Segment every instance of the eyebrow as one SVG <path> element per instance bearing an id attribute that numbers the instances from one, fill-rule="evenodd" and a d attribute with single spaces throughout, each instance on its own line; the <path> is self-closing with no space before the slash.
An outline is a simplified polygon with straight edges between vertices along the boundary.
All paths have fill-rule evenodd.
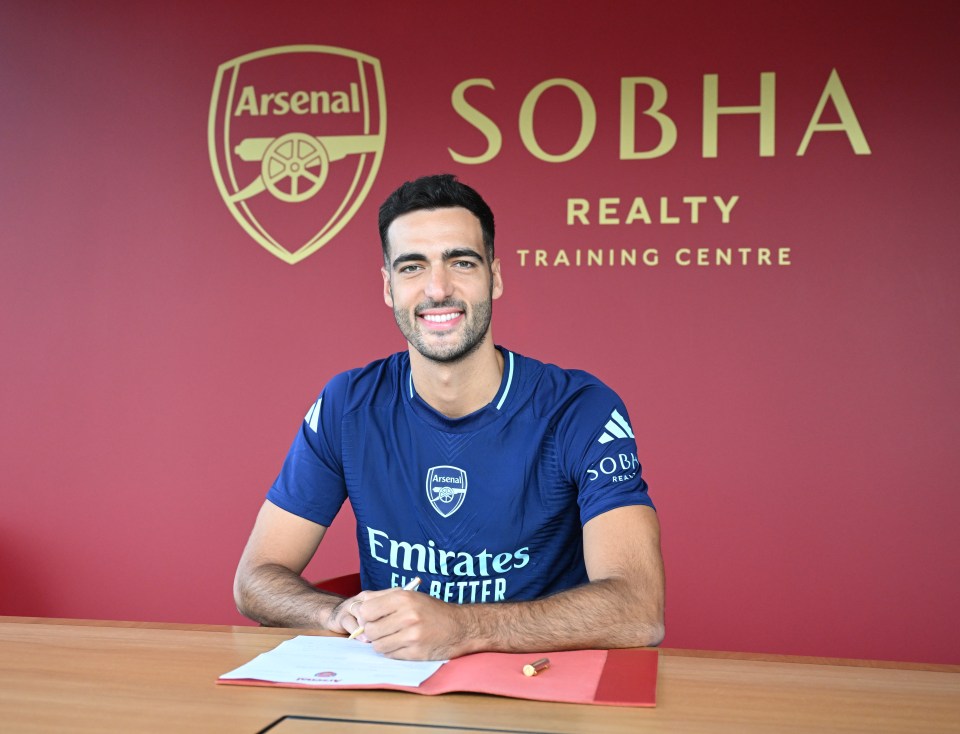
<path id="1" fill-rule="evenodd" d="M 444 262 L 456 259 L 465 258 L 473 259 L 481 263 L 485 261 L 484 256 L 471 248 L 455 248 L 446 250 L 442 253 L 441 257 Z M 422 262 L 427 260 L 427 257 L 421 253 L 412 252 L 402 254 L 395 258 L 392 265 L 395 268 L 407 262 Z"/>

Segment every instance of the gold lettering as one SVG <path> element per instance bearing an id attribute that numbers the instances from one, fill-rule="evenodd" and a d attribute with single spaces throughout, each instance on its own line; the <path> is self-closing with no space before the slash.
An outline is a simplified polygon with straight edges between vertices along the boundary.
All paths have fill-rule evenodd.
<path id="1" fill-rule="evenodd" d="M 330 97 L 328 92 L 324 91 L 315 91 L 311 93 L 311 111 L 313 114 L 324 113 L 328 113 L 330 109 Z"/>
<path id="2" fill-rule="evenodd" d="M 281 106 L 281 99 L 283 104 L 287 104 L 283 98 L 287 93 L 282 92 L 280 93 L 266 93 L 261 95 L 260 106 L 260 114 L 264 115 L 268 114 L 269 106 L 270 101 L 276 97 L 278 106 Z"/>
<path id="3" fill-rule="evenodd" d="M 272 94 L 260 94 L 260 114 L 263 115 L 267 114 L 267 109 L 270 105 L 270 100 L 274 98 Z"/>
<path id="4" fill-rule="evenodd" d="M 780 248 L 776 250 L 777 261 L 774 263 L 774 249 L 765 247 L 714 248 L 704 247 L 693 251 L 687 247 L 676 251 L 675 258 L 678 265 L 685 266 L 692 264 L 694 256 L 697 266 L 705 267 L 712 266 L 730 266 L 737 265 L 746 267 L 752 264 L 759 266 L 790 266 L 790 248 Z"/>
<path id="5" fill-rule="evenodd" d="M 590 95 L 582 85 L 570 79 L 555 78 L 547 80 L 535 86 L 526 96 L 521 106 L 519 118 L 520 136 L 527 150 L 535 157 L 543 161 L 557 163 L 569 161 L 580 155 L 589 145 L 593 138 L 597 122 L 596 107 Z M 581 113 L 580 133 L 574 145 L 566 153 L 550 154 L 543 150 L 536 138 L 533 123 L 534 112 L 538 101 L 545 91 L 557 85 L 571 90 L 579 102 Z"/>
<path id="6" fill-rule="evenodd" d="M 679 217 L 669 215 L 668 210 L 669 201 L 668 197 L 664 196 L 660 198 L 660 223 L 667 224 L 672 224 L 679 223 Z"/>
<path id="7" fill-rule="evenodd" d="M 660 112 L 667 100 L 667 88 L 660 80 L 650 77 L 622 77 L 621 82 L 620 156 L 621 160 L 651 159 L 665 155 L 674 147 L 677 141 L 677 127 L 671 118 Z M 649 107 L 641 113 L 653 119 L 660 127 L 660 140 L 656 147 L 645 151 L 636 151 L 636 88 L 640 83 L 649 86 L 653 93 L 653 98 Z"/>
<path id="8" fill-rule="evenodd" d="M 774 248 L 766 247 L 685 247 L 674 251 L 674 263 L 681 267 L 731 267 L 736 266 L 787 267 L 791 265 L 791 247 Z M 547 249 L 516 249 L 521 268 L 531 266 L 548 268 L 567 267 L 637 268 L 638 264 L 638 248 L 580 248 L 571 249 L 561 248 L 554 251 Z M 657 267 L 660 263 L 660 250 L 654 246 L 639 251 L 639 264 L 648 267 Z"/>
<path id="9" fill-rule="evenodd" d="M 589 202 L 585 199 L 579 199 L 569 198 L 567 201 L 567 225 L 574 225 L 574 219 L 578 219 L 581 224 L 588 225 L 587 213 L 589 209 Z"/>
<path id="10" fill-rule="evenodd" d="M 516 250 L 522 268 L 529 264 L 528 257 L 533 251 L 533 265 L 540 267 L 574 267 L 589 266 L 634 268 L 638 266 L 638 248 L 602 248 L 590 249 L 577 247 L 570 251 L 565 248 L 559 248 L 551 254 L 551 249 L 520 249 Z M 648 248 L 640 252 L 640 261 L 644 266 L 654 267 L 659 264 L 659 252 L 657 248 Z"/>
<path id="11" fill-rule="evenodd" d="M 599 198 L 599 224 L 604 225 L 614 225 L 619 224 L 619 219 L 616 215 L 616 210 L 620 202 L 619 198 Z"/>
<path id="12" fill-rule="evenodd" d="M 718 74 L 704 74 L 703 103 L 703 130 L 702 153 L 704 158 L 717 158 L 718 138 L 718 119 L 720 114 L 758 114 L 760 118 L 760 132 L 759 153 L 760 157 L 772 157 L 775 153 L 775 72 L 765 72 L 760 74 L 760 104 L 755 106 L 735 106 L 719 107 Z"/>
<path id="13" fill-rule="evenodd" d="M 833 69 L 799 147 L 797 156 L 804 155 L 814 132 L 829 131 L 840 131 L 845 132 L 853 150 L 856 155 L 870 155 L 871 151 L 836 69 Z M 832 101 L 840 119 L 840 123 L 820 123 L 821 118 L 828 100 Z"/>
<path id="14" fill-rule="evenodd" d="M 624 224 L 629 224 L 638 219 L 649 225 L 652 222 L 645 203 L 643 197 L 636 197 L 634 200 Z"/>
<path id="15" fill-rule="evenodd" d="M 259 115 L 255 90 L 253 86 L 247 86 L 243 88 L 233 115 L 238 116 L 245 112 L 255 116 Z"/>
<path id="16" fill-rule="evenodd" d="M 701 196 L 685 196 L 682 200 L 684 203 L 690 205 L 690 209 L 691 213 L 690 217 L 690 221 L 693 225 L 699 223 L 699 205 L 707 202 L 707 197 Z"/>
<path id="17" fill-rule="evenodd" d="M 290 97 L 290 108 L 293 113 L 299 115 L 307 114 L 310 110 L 303 107 L 310 99 L 310 95 L 304 91 L 297 91 Z"/>
<path id="18" fill-rule="evenodd" d="M 478 156 L 468 156 L 460 154 L 448 147 L 448 151 L 455 162 L 465 164 L 482 164 L 494 159 L 502 149 L 502 135 L 497 125 L 488 117 L 466 102 L 465 93 L 468 88 L 478 86 L 494 89 L 494 84 L 488 79 L 477 78 L 465 80 L 456 86 L 451 95 L 453 108 L 465 120 L 483 134 L 487 142 L 487 149 Z"/>
<path id="19" fill-rule="evenodd" d="M 351 83 L 351 92 L 343 91 L 332 92 L 334 102 L 331 109 L 331 93 L 327 91 L 309 91 L 300 90 L 292 92 L 286 91 L 264 93 L 258 96 L 253 85 L 244 87 L 241 92 L 233 116 L 245 114 L 257 116 L 266 115 L 282 116 L 291 113 L 296 115 L 359 112 L 357 84 Z"/>
<path id="20" fill-rule="evenodd" d="M 739 200 L 739 195 L 734 195 L 728 201 L 724 201 L 722 197 L 718 196 L 713 197 L 714 201 L 721 213 L 722 223 L 727 224 L 730 220 L 730 214 L 733 208 Z"/>
<path id="21" fill-rule="evenodd" d="M 585 198 L 567 198 L 566 203 L 566 222 L 568 226 L 597 224 L 602 225 L 630 225 L 636 222 L 651 224 L 653 220 L 643 196 L 636 196 L 631 201 L 629 208 L 624 214 L 621 207 L 625 207 L 624 201 L 618 197 L 598 197 L 596 209 L 597 215 L 595 223 L 590 221 L 591 202 Z M 727 224 L 731 221 L 732 211 L 739 201 L 739 195 L 733 195 L 727 198 L 721 196 L 688 195 L 679 197 L 682 205 L 673 200 L 668 195 L 659 197 L 659 217 L 657 222 L 663 224 L 676 224 L 682 221 L 700 225 L 704 205 L 712 201 L 720 215 L 721 223 Z M 673 207 L 680 207 L 681 214 L 677 214 Z M 683 215 L 685 210 L 689 216 Z"/>
<path id="22" fill-rule="evenodd" d="M 347 92 L 343 91 L 335 91 L 333 94 L 333 100 L 331 106 L 331 111 L 336 114 L 346 113 L 350 111 L 350 98 Z"/>

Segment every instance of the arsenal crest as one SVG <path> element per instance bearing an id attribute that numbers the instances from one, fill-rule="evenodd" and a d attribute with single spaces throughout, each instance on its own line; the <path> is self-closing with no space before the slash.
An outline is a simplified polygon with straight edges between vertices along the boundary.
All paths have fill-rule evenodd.
<path id="1" fill-rule="evenodd" d="M 215 81 L 209 115 L 208 142 L 212 170 L 222 198 L 235 219 L 255 241 L 282 260 L 293 265 L 321 248 L 349 222 L 368 194 L 377 173 L 383 153 L 386 124 L 385 92 L 379 60 L 370 56 L 335 47 L 304 45 L 264 49 L 221 64 Z"/>
<path id="2" fill-rule="evenodd" d="M 438 466 L 428 470 L 426 481 L 426 494 L 431 505 L 442 517 L 448 517 L 458 510 L 463 503 L 467 490 L 467 476 L 465 471 L 459 468 L 451 466 Z"/>

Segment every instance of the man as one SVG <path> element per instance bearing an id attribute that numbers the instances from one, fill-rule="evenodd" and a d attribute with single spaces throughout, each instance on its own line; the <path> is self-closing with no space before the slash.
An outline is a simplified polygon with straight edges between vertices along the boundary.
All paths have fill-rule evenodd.
<path id="1" fill-rule="evenodd" d="M 480 195 L 448 174 L 407 182 L 389 197 L 380 209 L 384 297 L 409 345 L 407 351 L 332 378 L 311 408 L 258 517 L 236 574 L 235 597 L 241 613 L 268 625 L 321 628 L 343 634 L 364 628 L 359 637 L 387 656 L 406 659 L 444 659 L 479 651 L 533 652 L 567 649 L 658 645 L 663 636 L 664 581 L 657 518 L 640 473 L 634 438 L 623 404 L 612 391 L 590 375 L 546 365 L 494 345 L 491 329 L 492 302 L 503 293 L 500 261 L 494 255 L 494 217 Z M 300 576 L 347 496 L 356 515 L 363 592 L 347 599 L 317 591 Z M 401 588 L 420 578 L 419 592 Z"/>

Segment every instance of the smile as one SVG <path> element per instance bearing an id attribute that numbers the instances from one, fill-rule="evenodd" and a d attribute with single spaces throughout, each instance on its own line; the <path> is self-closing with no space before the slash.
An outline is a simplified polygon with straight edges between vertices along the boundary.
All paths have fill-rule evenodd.
<path id="1" fill-rule="evenodd" d="M 444 323 L 452 320 L 461 315 L 461 312 L 452 312 L 454 313 L 438 314 L 422 314 L 421 317 L 425 320 L 434 323 Z"/>
<path id="2" fill-rule="evenodd" d="M 441 324 L 445 321 L 451 321 L 459 316 L 459 313 L 443 313 L 437 314 L 429 313 L 422 316 L 427 321 L 431 321 L 437 324 Z"/>

